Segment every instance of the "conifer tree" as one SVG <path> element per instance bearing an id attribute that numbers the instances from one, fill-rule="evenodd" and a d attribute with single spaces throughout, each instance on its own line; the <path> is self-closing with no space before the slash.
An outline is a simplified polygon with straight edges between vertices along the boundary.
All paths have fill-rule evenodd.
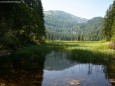
<path id="1" fill-rule="evenodd" d="M 110 41 L 112 38 L 114 34 L 114 30 L 115 32 L 114 27 L 114 25 L 115 21 L 114 23 L 115 19 L 115 0 L 111 6 L 110 4 L 110 6 L 106 13 L 103 24 L 103 35 L 106 39 L 106 40 Z"/>
<path id="2" fill-rule="evenodd" d="M 0 3 L 0 39 L 1 37 L 0 41 L 0 45 L 2 45 L 6 47 L 14 49 L 18 47 L 25 46 L 32 43 L 36 43 L 37 41 L 40 42 L 44 42 L 45 32 L 43 11 L 41 0 L 24 0 L 24 3 Z"/>

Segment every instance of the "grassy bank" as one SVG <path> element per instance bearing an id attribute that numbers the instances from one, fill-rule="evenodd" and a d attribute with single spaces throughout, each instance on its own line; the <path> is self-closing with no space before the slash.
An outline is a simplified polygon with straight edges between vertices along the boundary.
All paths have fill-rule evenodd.
<path id="1" fill-rule="evenodd" d="M 104 57 L 102 56 L 114 57 L 115 55 L 115 50 L 109 49 L 108 44 L 109 44 L 108 42 L 92 41 L 83 42 L 75 41 L 47 41 L 46 44 L 39 45 L 35 45 L 23 48 L 24 49 L 19 49 L 16 53 L 16 55 L 20 56 L 18 57 L 24 56 L 28 57 L 29 56 L 35 56 L 48 53 L 53 50 L 54 52 L 54 50 L 57 51 L 61 51 L 74 52 L 74 54 L 77 54 L 81 57 L 86 56 L 90 56 L 88 55 L 92 54 L 92 57 L 99 56 Z"/>
<path id="2" fill-rule="evenodd" d="M 73 51 L 77 50 L 76 51 L 80 50 L 89 51 L 97 54 L 101 53 L 107 55 L 111 55 L 113 58 L 115 55 L 115 50 L 111 49 L 109 49 L 108 44 L 109 46 L 109 42 L 95 41 L 88 41 L 84 42 L 76 41 L 51 41 L 49 42 L 48 40 L 48 44 L 53 45 L 57 47 L 62 48 L 62 50 L 71 51 L 75 50 Z"/>

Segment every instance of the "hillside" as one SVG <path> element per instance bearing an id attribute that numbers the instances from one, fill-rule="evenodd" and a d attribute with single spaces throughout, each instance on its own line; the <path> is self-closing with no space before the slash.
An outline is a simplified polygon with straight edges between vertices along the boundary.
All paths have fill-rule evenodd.
<path id="1" fill-rule="evenodd" d="M 102 25 L 103 18 L 99 17 L 96 17 L 89 20 L 84 18 L 81 18 L 65 12 L 61 11 L 46 11 L 44 12 L 45 18 L 44 16 L 45 24 L 46 28 L 47 38 L 51 40 L 84 40 L 85 37 L 85 40 L 99 40 L 100 36 L 100 32 L 102 29 L 101 25 Z"/>
<path id="2" fill-rule="evenodd" d="M 45 14 L 45 18 L 46 22 L 50 19 L 52 20 L 53 19 L 59 21 L 67 22 L 74 23 L 83 23 L 87 22 L 87 19 L 78 17 L 73 15 L 69 13 L 67 13 L 63 11 L 53 11 L 49 10 L 51 11 L 45 11 L 44 14 Z"/>
<path id="3" fill-rule="evenodd" d="M 86 40 L 99 40 L 103 37 L 101 37 L 102 27 L 103 18 L 101 17 L 95 17 L 89 20 L 88 21 L 86 24 L 86 26 L 85 24 L 83 28 L 83 24 L 80 29 L 81 30 L 83 31 L 81 31 L 83 35 L 84 33 L 85 35 Z"/>
<path id="4" fill-rule="evenodd" d="M 45 19 L 45 23 L 47 30 L 51 31 L 52 32 L 58 32 L 69 33 L 67 32 L 71 33 L 71 32 L 70 30 L 69 32 L 70 28 L 74 28 L 74 26 L 78 23 L 86 23 L 87 21 L 87 19 L 82 18 L 74 16 L 74 15 L 61 11 L 45 11 L 44 14 L 45 14 L 45 18 L 43 19 Z M 65 30 L 66 27 L 66 32 Z"/>

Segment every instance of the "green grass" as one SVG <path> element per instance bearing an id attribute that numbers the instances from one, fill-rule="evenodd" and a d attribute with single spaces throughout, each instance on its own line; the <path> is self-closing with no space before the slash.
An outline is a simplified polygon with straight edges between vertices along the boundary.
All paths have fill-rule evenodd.
<path id="1" fill-rule="evenodd" d="M 111 54 L 107 54 L 100 52 L 86 50 L 80 49 L 76 49 L 71 51 L 70 52 L 70 57 L 69 55 L 68 59 L 74 62 L 75 61 L 82 63 L 86 63 L 99 64 L 106 64 L 110 58 L 108 57 L 111 57 Z"/>
<path id="2" fill-rule="evenodd" d="M 87 41 L 85 42 L 81 41 L 83 42 L 77 41 L 54 41 L 48 42 L 50 41 L 46 42 L 51 45 L 55 45 L 53 46 L 58 48 L 56 49 L 61 48 L 59 49 L 68 51 L 79 50 L 84 50 L 92 52 L 97 54 L 100 53 L 107 55 L 115 56 L 115 50 L 109 49 L 108 44 L 109 46 L 109 42 L 94 41 Z"/>
<path id="3" fill-rule="evenodd" d="M 106 41 L 105 43 L 98 41 L 89 41 L 85 42 L 75 41 L 55 41 L 51 42 L 48 42 L 48 44 L 57 45 L 58 46 L 62 46 L 66 48 L 64 49 L 79 49 L 77 48 L 84 49 L 92 49 L 105 50 L 110 49 L 108 48 L 108 44 Z"/>
<path id="4" fill-rule="evenodd" d="M 19 57 L 25 57 L 34 56 L 32 57 L 36 56 L 45 55 L 53 50 L 54 51 L 62 51 L 73 52 L 77 52 L 73 54 L 78 54 L 80 57 L 87 56 L 89 55 L 90 57 L 90 54 L 95 57 L 96 56 L 104 57 L 102 56 L 114 57 L 115 55 L 115 50 L 109 49 L 108 44 L 109 44 L 108 42 L 94 41 L 88 41 L 84 42 L 76 41 L 47 41 L 46 44 L 39 45 L 35 45 L 27 47 L 20 49 L 17 51 L 16 50 L 16 55 Z"/>
<path id="5" fill-rule="evenodd" d="M 16 51 L 15 55 L 19 57 L 25 57 L 38 56 L 44 55 L 52 50 L 51 49 L 51 48 L 45 44 L 41 45 L 34 45 L 27 47 L 21 48 Z"/>

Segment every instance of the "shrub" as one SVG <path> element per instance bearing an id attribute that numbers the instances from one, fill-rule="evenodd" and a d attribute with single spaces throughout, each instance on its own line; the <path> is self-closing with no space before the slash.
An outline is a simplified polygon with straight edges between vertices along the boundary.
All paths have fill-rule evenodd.
<path id="1" fill-rule="evenodd" d="M 115 43 L 113 42 L 109 44 L 109 48 L 112 49 L 114 49 L 115 51 Z"/>

